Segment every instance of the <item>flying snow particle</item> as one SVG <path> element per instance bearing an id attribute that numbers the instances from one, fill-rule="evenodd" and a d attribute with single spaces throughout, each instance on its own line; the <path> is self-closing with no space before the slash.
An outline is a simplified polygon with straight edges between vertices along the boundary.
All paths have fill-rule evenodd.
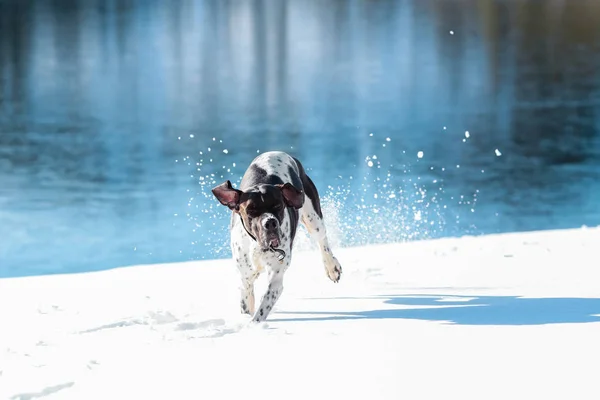
<path id="1" fill-rule="evenodd" d="M 369 167 L 373 167 L 374 164 L 373 163 L 370 159 L 367 163 L 367 164 Z"/>
<path id="2" fill-rule="evenodd" d="M 423 158 L 424 154 L 424 152 L 422 151 L 418 151 L 417 156 L 419 159 Z"/>
<path id="3" fill-rule="evenodd" d="M 414 220 L 416 221 L 420 221 L 422 218 L 420 209 L 419 211 L 416 211 L 414 215 Z"/>
<path id="4" fill-rule="evenodd" d="M 503 154 L 497 149 L 495 149 L 495 155 L 499 157 L 500 156 Z"/>
<path id="5" fill-rule="evenodd" d="M 224 154 L 228 154 L 228 149 L 224 149 L 223 152 Z"/>
<path id="6" fill-rule="evenodd" d="M 470 135 L 469 131 L 465 131 L 465 137 L 468 138 L 470 137 Z"/>

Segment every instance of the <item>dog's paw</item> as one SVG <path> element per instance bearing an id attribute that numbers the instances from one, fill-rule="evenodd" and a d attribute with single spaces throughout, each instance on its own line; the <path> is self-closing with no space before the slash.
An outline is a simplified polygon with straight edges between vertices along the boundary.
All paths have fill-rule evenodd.
<path id="1" fill-rule="evenodd" d="M 342 268 L 338 260 L 334 257 L 332 257 L 332 261 L 333 261 L 326 269 L 327 274 L 330 280 L 334 282 L 334 283 L 338 283 L 341 277 L 342 272 Z"/>
<path id="2" fill-rule="evenodd" d="M 250 315 L 254 315 L 254 308 L 253 304 L 250 304 L 246 299 L 242 299 L 240 302 L 240 312 L 241 314 Z"/>

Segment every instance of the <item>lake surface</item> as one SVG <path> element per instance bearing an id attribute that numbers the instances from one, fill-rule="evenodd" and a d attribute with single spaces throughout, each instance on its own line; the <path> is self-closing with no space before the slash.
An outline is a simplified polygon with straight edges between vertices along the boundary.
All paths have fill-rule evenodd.
<path id="1" fill-rule="evenodd" d="M 324 198 L 327 225 L 336 246 L 506 232 L 600 225 L 600 1 L 327 1 L 323 0 L 255 1 L 0 1 L 0 277 L 92 271 L 128 265 L 229 257 L 228 212 L 210 193 L 211 188 L 229 178 L 236 185 L 248 164 L 259 152 L 276 149 L 288 151 L 301 159 Z M 304 235 L 299 245 L 310 245 Z"/>

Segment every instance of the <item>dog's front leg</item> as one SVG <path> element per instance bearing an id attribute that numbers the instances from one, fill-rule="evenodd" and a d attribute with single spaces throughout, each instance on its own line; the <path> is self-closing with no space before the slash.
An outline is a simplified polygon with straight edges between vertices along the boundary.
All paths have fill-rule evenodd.
<path id="1" fill-rule="evenodd" d="M 279 298 L 283 290 L 283 276 L 289 264 L 286 258 L 285 264 L 280 264 L 274 267 L 270 267 L 268 276 L 269 282 L 267 289 L 261 300 L 261 302 L 253 317 L 253 322 L 264 322 L 274 307 L 275 304 Z"/>
<path id="2" fill-rule="evenodd" d="M 244 240 L 241 230 L 239 226 L 234 226 L 231 233 L 231 244 L 232 256 L 241 278 L 240 293 L 240 307 L 241 313 L 246 314 L 253 315 L 255 310 L 254 283 L 260 273 L 260 268 L 254 269 L 252 261 L 250 257 L 251 251 L 247 240 Z"/>
<path id="3" fill-rule="evenodd" d="M 240 290 L 240 305 L 241 313 L 246 314 L 253 315 L 255 311 L 255 306 L 254 285 L 255 281 L 260 274 L 260 270 L 253 268 L 251 262 L 247 253 L 236 251 L 234 249 L 234 256 L 237 267 L 240 274 L 241 281 Z"/>

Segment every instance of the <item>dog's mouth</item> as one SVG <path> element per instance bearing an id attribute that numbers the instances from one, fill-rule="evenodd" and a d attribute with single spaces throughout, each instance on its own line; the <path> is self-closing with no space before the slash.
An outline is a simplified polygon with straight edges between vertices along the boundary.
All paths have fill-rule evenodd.
<path id="1" fill-rule="evenodd" d="M 273 237 L 266 240 L 267 244 L 266 246 L 261 246 L 263 252 L 270 252 L 277 253 L 277 259 L 281 264 L 286 256 L 286 252 L 284 250 L 277 248 L 281 245 L 279 238 L 275 237 Z"/>
<path id="2" fill-rule="evenodd" d="M 272 238 L 264 241 L 261 247 L 263 251 L 270 251 L 273 249 L 277 249 L 281 244 L 279 238 Z"/>
<path id="3" fill-rule="evenodd" d="M 267 251 L 273 248 L 277 248 L 281 246 L 281 237 L 279 232 L 275 231 L 268 232 L 262 231 L 264 232 L 259 232 L 260 244 L 263 250 Z"/>

